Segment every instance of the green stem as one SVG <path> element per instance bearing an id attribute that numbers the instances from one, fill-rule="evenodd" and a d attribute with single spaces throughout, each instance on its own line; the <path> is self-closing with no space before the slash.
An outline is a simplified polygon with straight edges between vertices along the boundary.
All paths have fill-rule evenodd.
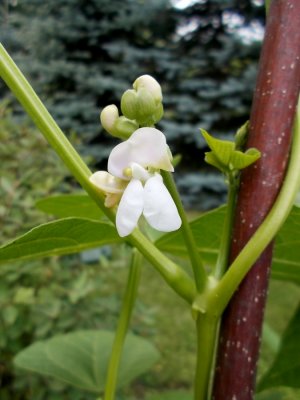
<path id="1" fill-rule="evenodd" d="M 211 385 L 213 376 L 212 375 L 215 353 L 216 341 L 219 324 L 219 319 L 214 316 L 199 313 L 196 323 L 197 333 L 197 360 L 194 390 L 194 400 L 209 400 L 210 398 Z"/>
<path id="2" fill-rule="evenodd" d="M 216 287 L 209 293 L 207 300 L 207 310 L 213 310 L 217 315 L 221 315 L 235 291 L 251 267 L 259 257 L 262 252 L 275 236 L 288 216 L 293 205 L 300 186 L 300 101 L 297 108 L 292 149 L 288 168 L 284 182 L 280 192 L 271 210 L 263 222 L 236 258 Z"/>
<path id="3" fill-rule="evenodd" d="M 207 274 L 204 267 L 202 260 L 198 251 L 196 243 L 189 223 L 183 206 L 173 178 L 169 172 L 162 171 L 164 182 L 170 193 L 177 207 L 180 216 L 182 221 L 181 231 L 183 235 L 188 252 L 190 258 L 196 284 L 197 291 L 200 293 L 204 291 L 207 281 Z"/>
<path id="4" fill-rule="evenodd" d="M 109 361 L 105 389 L 104 400 L 114 400 L 117 384 L 117 380 L 123 347 L 126 336 L 135 301 L 140 280 L 142 259 L 142 255 L 137 251 L 133 249 L 132 263 L 130 269 L 126 288 L 116 332 Z"/>
<path id="5" fill-rule="evenodd" d="M 219 280 L 224 274 L 228 266 L 229 255 L 231 242 L 232 230 L 237 191 L 238 185 L 236 176 L 232 176 L 234 177 L 229 177 L 229 182 L 228 197 L 225 217 L 221 239 L 221 242 L 217 261 L 214 273 L 214 277 Z"/>
<path id="6" fill-rule="evenodd" d="M 2 45 L 0 43 L 0 75 L 10 88 L 36 125 L 69 169 L 75 178 L 111 221 L 115 222 L 115 212 L 111 209 L 104 207 L 104 195 L 88 180 L 92 173 L 60 129 L 26 79 L 22 73 L 15 64 Z M 181 296 L 185 299 L 191 302 L 195 292 L 194 285 L 190 277 L 176 264 L 172 262 L 166 257 L 148 240 L 137 229 L 126 239 L 133 245 L 137 247 L 140 251 L 153 265 L 162 275 L 170 286 Z"/>
<path id="7" fill-rule="evenodd" d="M 271 3 L 272 0 L 265 0 L 265 5 L 266 15 L 268 15 L 269 10 Z"/>

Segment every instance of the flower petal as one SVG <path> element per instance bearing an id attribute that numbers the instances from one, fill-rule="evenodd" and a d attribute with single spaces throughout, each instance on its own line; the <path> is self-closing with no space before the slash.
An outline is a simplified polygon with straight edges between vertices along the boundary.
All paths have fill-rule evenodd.
<path id="1" fill-rule="evenodd" d="M 131 163 L 137 163 L 144 167 L 152 167 L 169 171 L 173 171 L 174 169 L 171 163 L 169 149 L 164 134 L 160 131 L 154 128 L 149 128 L 145 127 L 136 130 L 127 141 L 122 142 L 114 148 L 111 153 L 108 160 L 108 171 L 113 175 L 123 179 L 128 179 L 123 173 L 124 169 L 130 166 Z"/>
<path id="2" fill-rule="evenodd" d="M 95 173 L 88 179 L 103 192 L 106 193 L 114 194 L 121 193 L 123 192 L 128 182 L 115 177 L 105 171 L 99 171 Z"/>
<path id="3" fill-rule="evenodd" d="M 130 166 L 133 179 L 137 179 L 143 182 L 147 181 L 150 177 L 151 176 L 145 168 L 144 168 L 140 165 L 136 163 L 132 163 Z"/>
<path id="4" fill-rule="evenodd" d="M 133 230 L 135 228 L 142 213 L 144 205 L 144 189 L 140 180 L 132 179 L 125 190 L 118 207 L 116 218 L 116 227 L 119 234 L 122 237 L 129 235 Z"/>
<path id="5" fill-rule="evenodd" d="M 156 176 L 150 178 L 146 183 L 144 189 L 145 202 L 143 214 L 150 225 L 154 228 L 160 231 L 164 232 L 168 232 L 176 230 L 181 226 L 181 219 L 178 213 L 177 208 L 170 194 L 164 184 L 162 178 L 159 174 L 154 175 Z"/>

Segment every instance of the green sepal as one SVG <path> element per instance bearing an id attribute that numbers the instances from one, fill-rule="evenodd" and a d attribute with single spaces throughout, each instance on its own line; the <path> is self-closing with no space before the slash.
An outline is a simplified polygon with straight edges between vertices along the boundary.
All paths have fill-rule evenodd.
<path id="1" fill-rule="evenodd" d="M 123 140 L 127 140 L 132 134 L 133 132 L 139 128 L 139 126 L 136 121 L 132 120 L 129 119 L 123 116 L 120 116 L 116 121 L 113 128 L 112 127 L 111 134 L 114 136 L 118 137 Z"/>

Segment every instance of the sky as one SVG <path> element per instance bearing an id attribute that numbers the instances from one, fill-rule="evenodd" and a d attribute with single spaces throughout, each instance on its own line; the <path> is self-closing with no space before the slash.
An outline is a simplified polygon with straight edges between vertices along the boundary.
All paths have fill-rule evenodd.
<path id="1" fill-rule="evenodd" d="M 250 44 L 256 41 L 262 41 L 264 34 L 264 26 L 258 21 L 252 21 L 250 25 L 244 26 L 244 19 L 241 15 L 227 11 L 225 11 L 223 15 L 223 21 L 225 25 L 227 25 L 229 31 L 237 34 L 245 44 Z M 198 21 L 194 18 L 179 26 L 177 32 L 178 36 L 183 36 L 187 35 L 198 28 Z M 197 3 L 205 2 L 207 0 L 171 0 L 171 4 L 178 9 L 184 9 Z M 260 6 L 264 3 L 264 0 L 252 0 L 253 5 Z"/>

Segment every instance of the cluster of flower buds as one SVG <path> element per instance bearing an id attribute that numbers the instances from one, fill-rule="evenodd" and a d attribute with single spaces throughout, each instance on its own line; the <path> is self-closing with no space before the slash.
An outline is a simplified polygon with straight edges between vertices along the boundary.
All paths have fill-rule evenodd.
<path id="1" fill-rule="evenodd" d="M 148 75 L 143 75 L 137 79 L 133 84 L 133 89 L 126 90 L 121 99 L 121 110 L 124 115 L 120 116 L 118 109 L 115 105 L 109 105 L 102 110 L 100 117 L 101 123 L 104 129 L 109 133 L 124 140 L 128 139 L 134 131 L 140 127 L 153 126 L 163 117 L 162 93 L 161 88 L 158 82 L 152 77 Z"/>

